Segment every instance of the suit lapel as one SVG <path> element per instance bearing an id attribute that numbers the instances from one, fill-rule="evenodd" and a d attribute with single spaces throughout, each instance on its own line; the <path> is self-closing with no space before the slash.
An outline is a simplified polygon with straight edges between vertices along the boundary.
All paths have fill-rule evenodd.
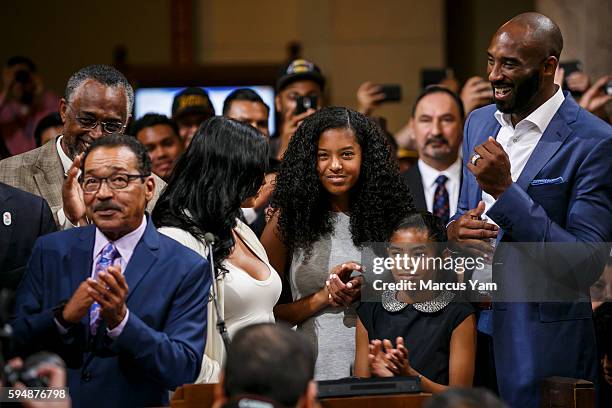
<path id="1" fill-rule="evenodd" d="M 421 174 L 417 162 L 406 172 L 405 179 L 410 189 L 413 196 L 414 201 L 414 205 L 417 210 L 427 210 L 427 205 L 424 193 Z"/>
<path id="2" fill-rule="evenodd" d="M 70 296 L 75 292 L 81 283 L 91 276 L 93 264 L 93 250 L 95 239 L 95 226 L 91 225 L 86 227 L 80 228 L 79 235 L 74 246 L 71 249 L 69 261 L 69 265 L 71 284 Z"/>
<path id="3" fill-rule="evenodd" d="M 477 135 L 476 139 L 472 145 L 468 157 L 464 160 L 469 161 L 474 153 L 475 147 L 483 143 L 487 140 L 489 136 L 496 138 L 501 128 L 501 126 L 494 116 L 487 122 L 483 128 L 481 133 Z M 471 178 L 473 182 L 475 188 L 470 190 L 471 195 L 470 199 L 472 204 L 470 208 L 476 208 L 478 204 L 482 199 L 482 190 L 476 180 L 472 174 Z"/>
<path id="4" fill-rule="evenodd" d="M 565 140 L 571 133 L 571 129 L 568 125 L 564 113 L 573 111 L 572 100 L 567 98 L 555 114 L 533 151 L 518 179 L 517 183 L 522 189 L 526 191 L 531 182 L 544 166 L 549 162 L 551 158 L 563 144 Z"/>
<path id="5" fill-rule="evenodd" d="M 159 237 L 151 218 L 147 216 L 147 226 L 143 235 L 136 247 L 124 274 L 129 289 L 126 304 L 136 290 L 139 284 L 157 260 L 157 250 L 159 247 Z"/>
<path id="6" fill-rule="evenodd" d="M 62 205 L 62 200 L 61 193 L 64 176 L 63 166 L 61 160 L 57 151 L 55 143 L 48 143 L 43 146 L 36 160 L 34 167 L 33 175 L 35 183 L 40 193 L 39 195 L 46 199 L 54 215 Z"/>
<path id="7" fill-rule="evenodd" d="M 14 223 L 15 212 L 10 200 L 11 194 L 9 188 L 1 184 L 0 185 L 0 215 L 3 219 L 3 221 L 0 225 L 1 232 L 0 233 L 0 266 L 4 265 L 4 259 L 9 255 L 8 251 L 14 229 L 13 227 Z M 4 215 L 6 212 L 10 213 L 10 223 L 8 226 L 4 220 Z"/>

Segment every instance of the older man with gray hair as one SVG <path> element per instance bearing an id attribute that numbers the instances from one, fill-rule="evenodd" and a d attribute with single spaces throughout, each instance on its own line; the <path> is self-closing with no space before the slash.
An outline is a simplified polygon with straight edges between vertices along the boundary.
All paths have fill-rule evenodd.
<path id="1" fill-rule="evenodd" d="M 53 213 L 55 221 L 60 229 L 64 229 L 87 223 L 81 189 L 77 181 L 80 165 L 80 155 L 92 142 L 105 134 L 123 132 L 131 115 L 134 98 L 134 91 L 124 75 L 114 68 L 106 65 L 92 65 L 83 68 L 72 75 L 67 82 L 64 96 L 60 101 L 59 110 L 63 125 L 63 133 L 56 138 L 55 143 L 49 143 L 28 152 L 0 161 L 0 181 L 42 197 L 47 201 Z M 165 184 L 161 179 L 156 179 L 156 189 L 153 200 L 149 203 L 148 210 L 152 209 L 159 193 Z"/>

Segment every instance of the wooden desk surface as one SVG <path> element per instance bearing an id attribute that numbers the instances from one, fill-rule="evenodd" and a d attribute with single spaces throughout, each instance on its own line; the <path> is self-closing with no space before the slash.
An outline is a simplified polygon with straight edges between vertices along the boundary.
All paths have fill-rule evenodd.
<path id="1" fill-rule="evenodd" d="M 422 393 L 418 394 L 405 394 L 374 396 L 367 396 L 323 399 L 319 401 L 322 408 L 377 408 L 381 407 L 390 408 L 421 408 L 426 400 L 431 396 L 431 394 Z M 214 390 L 215 384 L 191 384 L 178 388 L 170 402 L 171 408 L 211 407 L 213 400 Z"/>
<path id="2" fill-rule="evenodd" d="M 320 403 L 323 408 L 377 408 L 381 407 L 390 408 L 421 408 L 426 400 L 431 396 L 431 394 L 423 393 L 417 394 L 402 394 L 392 395 L 370 396 L 335 398 L 324 399 L 320 400 Z"/>

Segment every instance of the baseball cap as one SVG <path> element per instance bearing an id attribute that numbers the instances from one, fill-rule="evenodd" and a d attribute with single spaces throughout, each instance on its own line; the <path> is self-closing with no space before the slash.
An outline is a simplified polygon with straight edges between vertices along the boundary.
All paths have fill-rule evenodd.
<path id="1" fill-rule="evenodd" d="M 276 90 L 280 91 L 292 82 L 299 80 L 312 80 L 318 84 L 323 89 L 325 84 L 325 80 L 319 67 L 307 60 L 303 59 L 297 59 L 292 61 L 287 65 L 282 68 L 276 83 Z"/>
<path id="2" fill-rule="evenodd" d="M 196 87 L 189 87 L 175 95 L 172 106 L 172 117 L 176 118 L 189 113 L 199 113 L 210 116 L 214 116 L 215 112 L 207 92 L 200 88 Z"/>

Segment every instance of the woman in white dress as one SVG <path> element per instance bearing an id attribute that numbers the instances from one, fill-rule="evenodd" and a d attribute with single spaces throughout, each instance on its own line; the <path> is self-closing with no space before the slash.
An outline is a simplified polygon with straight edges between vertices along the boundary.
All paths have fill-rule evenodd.
<path id="1" fill-rule="evenodd" d="M 177 163 L 166 188 L 159 199 L 153 212 L 152 218 L 159 231 L 206 257 L 208 253 L 204 239 L 206 233 L 212 233 L 216 239 L 213 251 L 218 299 L 230 338 L 241 328 L 255 323 L 274 322 L 273 308 L 281 293 L 281 280 L 269 262 L 265 250 L 251 229 L 240 220 L 241 207 L 252 207 L 263 182 L 268 160 L 268 143 L 264 136 L 253 127 L 224 117 L 213 117 L 202 124 L 189 146 Z M 208 313 L 207 343 L 200 374 L 196 382 L 217 382 L 224 355 L 224 347 L 216 326 L 217 320 L 214 306 L 209 302 Z"/>

